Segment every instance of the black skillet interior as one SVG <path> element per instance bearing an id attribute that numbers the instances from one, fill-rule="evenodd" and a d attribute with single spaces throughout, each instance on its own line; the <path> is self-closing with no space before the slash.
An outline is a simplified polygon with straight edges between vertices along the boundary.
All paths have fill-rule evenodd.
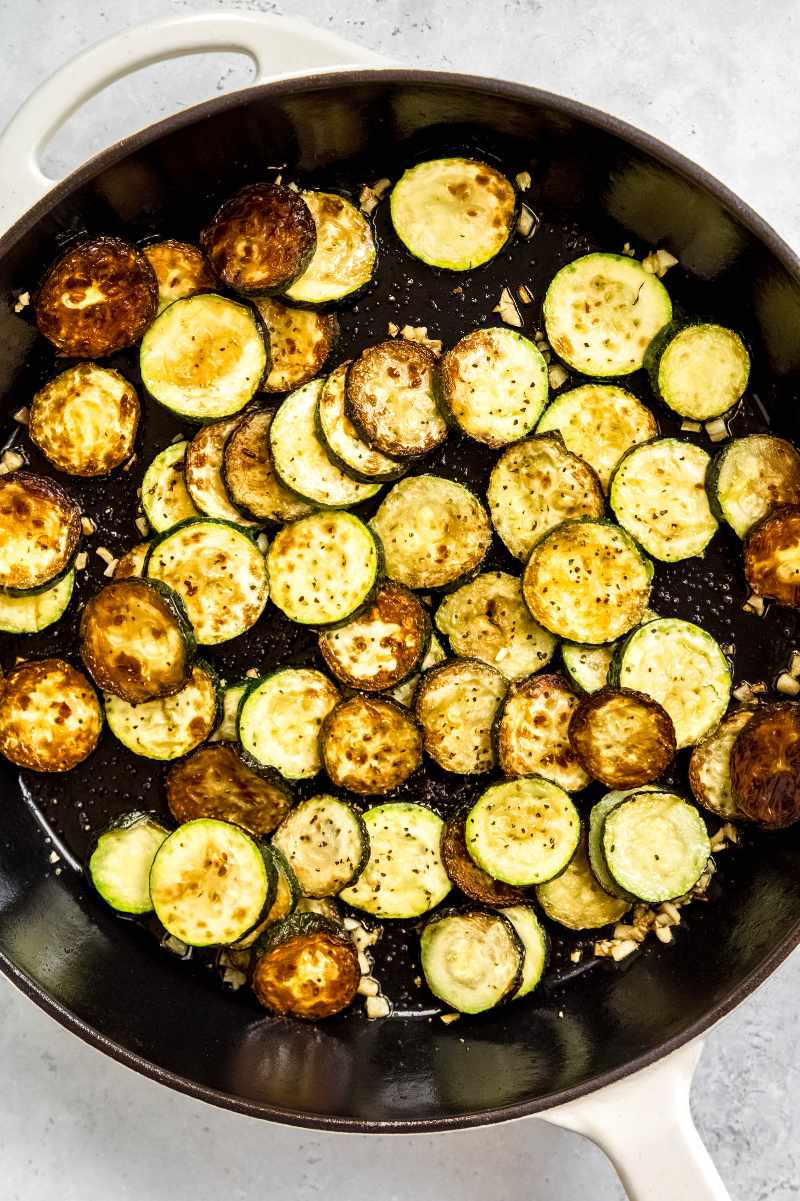
<path id="1" fill-rule="evenodd" d="M 108 913 L 76 871 L 93 837 L 112 816 L 136 806 L 164 813 L 163 767 L 131 756 L 105 731 L 96 755 L 63 778 L 2 769 L 5 817 L 0 845 L 0 948 L 9 974 L 62 1020 L 125 1061 L 208 1099 L 288 1121 L 387 1129 L 467 1123 L 539 1109 L 645 1062 L 727 1009 L 793 945 L 800 925 L 800 839 L 797 833 L 748 837 L 746 849 L 721 857 L 711 902 L 691 908 L 672 948 L 655 946 L 613 970 L 588 955 L 575 967 L 568 956 L 578 941 L 554 930 L 554 953 L 545 985 L 528 1001 L 446 1027 L 430 995 L 413 982 L 418 970 L 414 924 L 400 924 L 382 936 L 375 971 L 397 1007 L 391 1020 L 368 1024 L 359 1010 L 315 1027 L 266 1017 L 245 989 L 235 995 L 222 987 L 208 960 L 181 962 L 160 947 L 151 930 Z M 668 245 L 682 260 L 666 279 L 678 313 L 708 315 L 743 330 L 755 354 L 749 396 L 731 425 L 736 434 L 769 428 L 800 440 L 797 371 L 800 366 L 800 288 L 780 259 L 785 252 L 774 235 L 758 234 L 681 168 L 588 121 L 569 105 L 516 88 L 390 74 L 379 81 L 356 77 L 300 89 L 282 86 L 226 100 L 106 159 L 104 167 L 34 221 L 0 262 L 0 380 L 8 441 L 21 439 L 11 416 L 60 365 L 29 322 L 12 312 L 13 294 L 30 289 L 62 241 L 80 232 L 120 232 L 135 240 L 163 234 L 192 240 L 219 200 L 243 183 L 282 169 L 284 177 L 358 196 L 360 186 L 434 153 L 468 152 L 494 160 L 512 176 L 527 169 L 535 182 L 526 198 L 539 219 L 531 240 L 516 239 L 491 265 L 464 277 L 437 273 L 410 258 L 392 235 L 385 202 L 376 215 L 380 260 L 376 286 L 344 312 L 335 363 L 386 336 L 388 323 L 424 325 L 447 345 L 471 328 L 492 323 L 501 288 L 525 283 L 535 300 L 521 309 L 527 333 L 540 327 L 543 290 L 558 267 L 585 250 Z M 657 568 L 653 608 L 699 622 L 725 644 L 735 643 L 735 680 L 772 679 L 799 641 L 795 614 L 772 607 L 764 619 L 745 615 L 740 543 L 723 529 L 704 558 Z M 98 528 L 66 618 L 38 636 L 0 640 L 0 664 L 61 653 L 75 663 L 80 602 L 100 586 L 104 564 L 92 551 L 102 545 L 118 555 L 139 539 L 134 523 L 143 468 L 184 426 L 148 402 L 132 471 L 97 482 L 64 480 Z M 317 663 L 314 641 L 271 606 L 253 631 L 210 654 L 224 678 L 291 663 Z M 482 489 L 495 455 L 454 435 L 421 466 Z M 430 768 L 397 794 L 427 802 L 442 813 L 483 786 Z M 135 353 L 116 355 L 112 364 L 138 383 Z M 675 432 L 675 418 L 658 409 L 661 432 Z M 641 372 L 628 385 L 652 404 Z M 489 564 L 512 566 L 496 544 Z M 34 469 L 46 466 L 21 438 Z M 685 786 L 685 752 L 673 781 Z M 579 802 L 584 812 L 598 793 L 590 789 Z"/>

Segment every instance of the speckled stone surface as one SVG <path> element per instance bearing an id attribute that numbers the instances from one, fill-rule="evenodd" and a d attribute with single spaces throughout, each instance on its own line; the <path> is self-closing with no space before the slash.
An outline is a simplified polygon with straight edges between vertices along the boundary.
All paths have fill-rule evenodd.
<path id="1" fill-rule="evenodd" d="M 38 82 L 80 48 L 141 19 L 218 8 L 301 15 L 399 60 L 518 79 L 595 104 L 660 136 L 708 168 L 758 209 L 794 245 L 800 247 L 800 194 L 795 181 L 800 152 L 800 91 L 795 84 L 800 12 L 793 0 L 773 0 L 768 8 L 733 0 L 644 5 L 635 0 L 498 0 L 489 6 L 469 0 L 343 0 L 324 6 L 310 0 L 231 0 L 226 5 L 204 0 L 0 0 L 0 125 Z M 264 1196 L 333 1201 L 452 1201 L 618 1201 L 624 1195 L 607 1161 L 591 1144 L 535 1121 L 432 1137 L 339 1137 L 284 1129 L 214 1110 L 136 1076 L 64 1031 L 3 982 L 0 986 L 0 1201 L 245 1201 Z M 800 959 L 796 955 L 756 995 L 709 1037 L 692 1096 L 697 1122 L 735 1201 L 792 1201 L 800 1195 L 800 1107 L 800 1025 L 796 1020 Z M 214 93 L 247 83 L 250 71 L 242 59 L 184 61 L 120 84 L 73 120 L 58 137 L 47 160 L 54 169 L 67 167 L 129 130 Z"/>

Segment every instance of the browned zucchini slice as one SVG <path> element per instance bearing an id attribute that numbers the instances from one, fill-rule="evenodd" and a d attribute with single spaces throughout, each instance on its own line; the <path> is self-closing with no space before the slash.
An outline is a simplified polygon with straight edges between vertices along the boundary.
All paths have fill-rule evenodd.
<path id="1" fill-rule="evenodd" d="M 102 710 L 96 693 L 84 675 L 62 659 L 52 658 L 22 664 L 12 669 L 4 679 L 0 707 L 0 753 L 17 766 L 41 772 L 65 772 L 84 761 L 96 747 L 103 725 Z"/>
<path id="2" fill-rule="evenodd" d="M 67 571 L 74 557 L 81 535 L 81 518 L 79 506 L 62 487 L 52 480 L 24 471 L 18 471 L 0 478 L 0 589 L 13 595 L 42 589 Z"/>
<path id="3" fill-rule="evenodd" d="M 151 266 L 139 249 L 116 237 L 103 236 L 80 241 L 68 248 L 46 274 L 35 300 L 36 319 L 39 331 L 65 355 L 81 358 L 103 357 L 131 345 L 139 339 L 156 314 L 158 302 L 158 282 Z"/>
<path id="4" fill-rule="evenodd" d="M 291 788 L 274 769 L 255 766 L 254 761 L 245 762 L 236 743 L 216 742 L 198 748 L 171 768 L 166 779 L 166 797 L 171 812 L 179 823 L 201 818 L 213 818 L 237 824 L 255 836 L 268 835 L 279 825 L 291 807 L 293 799 Z"/>
<path id="5" fill-rule="evenodd" d="M 261 524 L 245 517 L 231 501 L 224 483 L 222 472 L 224 448 L 229 437 L 243 418 L 235 417 L 230 419 L 212 423 L 201 428 L 188 444 L 184 457 L 183 472 L 186 488 L 199 513 L 208 517 L 231 521 L 243 526 L 251 526 Z"/>
<path id="6" fill-rule="evenodd" d="M 137 544 L 120 557 L 114 569 L 113 579 L 125 579 L 131 577 L 141 577 L 144 573 L 144 565 L 151 546 L 151 541 L 144 541 Z"/>
<path id="7" fill-rule="evenodd" d="M 408 469 L 408 464 L 391 459 L 369 445 L 360 435 L 346 413 L 346 380 L 351 360 L 338 365 L 325 380 L 319 396 L 316 415 L 317 426 L 328 457 L 334 463 L 353 479 L 368 483 L 391 481 L 401 478 Z"/>
<path id="8" fill-rule="evenodd" d="M 272 183 L 258 183 L 245 186 L 223 204 L 201 235 L 201 243 L 216 274 L 229 287 L 245 295 L 267 294 L 284 291 L 309 265 L 316 246 L 316 229 L 313 217 L 301 195 L 288 187 Z"/>
<path id="9" fill-rule="evenodd" d="M 455 886 L 470 899 L 481 904 L 500 907 L 515 905 L 524 901 L 524 894 L 517 888 L 494 879 L 474 862 L 467 849 L 465 837 L 466 809 L 451 815 L 446 824 L 441 841 L 441 857 L 448 876 Z"/>
<path id="10" fill-rule="evenodd" d="M 313 507 L 298 497 L 283 485 L 275 474 L 270 447 L 269 432 L 274 414 L 273 410 L 254 410 L 244 417 L 229 436 L 224 448 L 222 469 L 225 486 L 233 503 L 255 520 L 285 522 L 294 520 L 311 512 Z"/>
<path id="11" fill-rule="evenodd" d="M 214 289 L 216 281 L 207 261 L 199 248 L 189 243 L 173 239 L 150 243 L 141 249 L 154 271 L 158 286 L 158 312 L 176 300 Z"/>
<path id="12" fill-rule="evenodd" d="M 357 951 L 353 942 L 337 925 L 318 914 L 293 914 L 273 928 L 257 950 L 252 975 L 252 986 L 259 1003 L 276 1014 L 316 1020 L 331 1016 L 346 1008 L 354 999 L 361 976 Z"/>
<path id="13" fill-rule="evenodd" d="M 424 735 L 424 750 L 443 769 L 460 774 L 478 774 L 488 771 L 494 766 L 495 756 L 492 738 L 492 727 L 506 692 L 507 682 L 498 670 L 477 659 L 456 658 L 434 667 L 422 675 L 415 697 L 414 707 Z"/>
<path id="14" fill-rule="evenodd" d="M 132 578 L 110 582 L 87 602 L 82 613 L 80 629 L 82 659 L 98 687 L 105 692 L 118 696 L 134 705 L 178 692 L 188 682 L 195 653 L 195 636 L 181 598 L 170 588 L 155 581 Z"/>
<path id="15" fill-rule="evenodd" d="M 633 690 L 606 687 L 582 699 L 573 714 L 569 726 L 569 741 L 580 762 L 591 776 L 613 789 L 635 788 L 655 780 L 666 771 L 676 752 L 676 738 L 672 719 L 659 703 L 642 693 Z"/>
<path id="16" fill-rule="evenodd" d="M 800 607 L 800 506 L 788 505 L 776 509 L 756 525 L 746 537 L 744 549 L 744 566 L 746 579 L 753 592 L 760 596 L 774 600 L 783 605 L 791 607 Z"/>
<path id="17" fill-rule="evenodd" d="M 402 783 L 422 764 L 422 738 L 418 725 L 405 707 L 390 699 L 356 695 L 340 702 L 326 717 L 320 730 L 320 752 L 325 770 L 335 786 L 363 795 L 379 795 L 389 792 Z"/>
<path id="18" fill-rule="evenodd" d="M 427 651 L 431 634 L 430 618 L 417 597 L 405 586 L 387 580 L 381 584 L 371 604 L 343 626 L 319 634 L 319 649 L 331 673 L 348 686 L 372 692 L 384 691 L 400 683 L 415 671 Z"/>
<path id="19" fill-rule="evenodd" d="M 65 473 L 88 477 L 106 475 L 125 461 L 132 453 L 140 416 L 140 404 L 134 387 L 119 372 L 91 363 L 79 363 L 58 375 L 35 394 L 30 408 L 29 433 L 31 439 L 54 466 Z"/>
<path id="20" fill-rule="evenodd" d="M 561 676 L 553 674 L 535 676 L 511 686 L 496 725 L 496 739 L 499 764 L 505 774 L 512 777 L 534 775 L 541 776 L 569 792 L 578 791 L 588 786 L 590 778 L 571 746 L 568 733 L 570 722 L 580 702 Z"/>
<path id="21" fill-rule="evenodd" d="M 789 702 L 766 706 L 755 714 L 736 737 L 730 757 L 730 775 L 733 798 L 737 807 L 745 817 L 767 828 L 782 829 L 800 820 L 800 704 Z"/>
<path id="22" fill-rule="evenodd" d="M 436 402 L 436 359 L 431 350 L 419 343 L 400 339 L 391 339 L 365 350 L 351 365 L 347 375 L 345 410 L 355 427 L 371 446 L 389 456 L 400 458 L 415 457 L 429 452 L 446 439 L 448 429 Z"/>
<path id="23" fill-rule="evenodd" d="M 738 807 L 732 794 L 730 770 L 730 755 L 739 734 L 759 710 L 756 705 L 744 705 L 727 714 L 716 729 L 693 748 L 689 766 L 689 783 L 696 801 L 706 809 L 727 820 L 744 820 L 745 816 Z"/>
<path id="24" fill-rule="evenodd" d="M 334 314 L 293 307 L 275 299 L 264 297 L 256 300 L 255 305 L 268 332 L 271 357 L 271 366 L 262 389 L 270 393 L 282 393 L 291 391 L 303 385 L 321 372 L 334 347 L 339 331 L 339 322 Z"/>

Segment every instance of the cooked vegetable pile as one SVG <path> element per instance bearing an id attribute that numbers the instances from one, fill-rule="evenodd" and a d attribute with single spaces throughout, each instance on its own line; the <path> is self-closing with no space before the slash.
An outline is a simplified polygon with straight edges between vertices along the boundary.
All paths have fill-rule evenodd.
<path id="1" fill-rule="evenodd" d="M 731 651 L 692 621 L 650 608 L 655 567 L 702 556 L 724 522 L 743 542 L 743 574 L 756 601 L 800 608 L 800 454 L 771 432 L 727 439 L 713 458 L 701 441 L 733 412 L 748 388 L 750 357 L 740 333 L 690 313 L 676 320 L 659 258 L 592 251 L 562 265 L 546 288 L 541 336 L 525 337 L 511 294 L 445 349 L 423 329 L 395 326 L 349 359 L 337 360 L 338 304 L 368 303 L 378 255 L 371 214 L 389 182 L 366 204 L 276 181 L 250 184 L 222 204 L 194 244 L 165 239 L 138 247 L 111 236 L 76 240 L 49 270 L 33 300 L 38 331 L 71 362 L 29 398 L 28 447 L 63 477 L 125 477 L 147 409 L 163 405 L 183 432 L 157 451 L 142 477 L 140 533 L 80 607 L 82 667 L 53 656 L 15 663 L 1 683 L 0 751 L 24 772 L 72 772 L 93 754 L 106 729 L 126 753 L 152 762 L 159 797 L 146 796 L 96 838 L 87 873 L 103 900 L 122 914 L 147 916 L 175 948 L 216 948 L 227 979 L 240 975 L 269 1012 L 316 1020 L 339 1012 L 362 994 L 370 1017 L 390 1012 L 366 951 L 384 922 L 418 922 L 422 973 L 430 993 L 454 1013 L 476 1014 L 533 992 L 546 970 L 550 924 L 598 937 L 596 953 L 621 959 L 653 927 L 664 943 L 679 908 L 709 884 L 713 845 L 704 817 L 780 829 L 800 819 L 800 703 L 784 700 L 731 707 Z M 394 241 L 380 252 L 414 258 L 455 284 L 524 235 L 519 188 L 489 163 L 458 157 L 425 161 L 404 172 L 387 197 Z M 21 463 L 0 476 L 0 631 L 31 635 L 61 621 L 70 606 L 87 521 L 68 486 Z M 447 440 L 479 443 L 487 471 L 478 490 L 430 465 Z M 221 681 L 213 665 L 216 649 L 253 631 L 261 658 L 242 680 Z M 311 631 L 316 644 L 303 659 L 275 662 L 269 634 L 277 620 Z M 427 804 L 422 782 L 431 771 L 451 780 L 459 801 L 441 814 Z M 138 344 L 141 388 L 106 361 Z M 676 413 L 694 437 L 659 435 L 659 414 Z M 689 759 L 690 799 L 676 785 L 676 755 Z M 622 385 L 637 371 L 650 379 L 644 400 Z M 503 548 L 505 570 L 491 567 L 491 548 Z M 595 782 L 596 803 L 574 799 Z"/>

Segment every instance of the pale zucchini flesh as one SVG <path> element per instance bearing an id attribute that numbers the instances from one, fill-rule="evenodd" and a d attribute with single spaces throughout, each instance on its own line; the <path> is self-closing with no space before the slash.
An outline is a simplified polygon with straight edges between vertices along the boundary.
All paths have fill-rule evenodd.
<path id="1" fill-rule="evenodd" d="M 716 456 L 709 471 L 707 484 L 712 507 L 720 519 L 725 521 L 740 538 L 744 538 L 750 529 L 774 509 L 782 505 L 800 503 L 800 454 L 790 442 L 770 434 L 754 434 L 731 440 Z"/>
<path id="2" fill-rule="evenodd" d="M 294 872 L 304 896 L 312 898 L 335 896 L 345 887 L 353 883 L 362 870 L 369 852 L 369 841 L 366 827 L 360 814 L 348 803 L 328 795 L 319 795 L 300 802 L 286 817 L 273 836 L 273 845 L 282 851 Z"/>
<path id="3" fill-rule="evenodd" d="M 638 898 L 651 904 L 663 902 L 686 894 L 697 882 L 707 865 L 711 850 L 705 823 L 696 808 L 674 793 L 656 790 L 632 793 L 608 813 L 603 829 L 603 847 L 609 872 L 620 886 Z"/>
<path id="4" fill-rule="evenodd" d="M 241 418 L 237 417 L 209 424 L 201 428 L 188 444 L 183 465 L 183 471 L 186 488 L 198 513 L 204 516 L 233 522 L 243 526 L 258 526 L 259 522 L 247 518 L 231 501 L 225 485 L 222 472 L 224 449 L 228 438 L 238 426 Z"/>
<path id="5" fill-rule="evenodd" d="M 447 659 L 447 655 L 436 635 L 432 634 L 427 652 L 420 665 L 420 670 L 405 681 L 390 691 L 389 695 L 399 703 L 409 707 L 413 704 L 414 698 L 422 673 Z"/>
<path id="6" fill-rule="evenodd" d="M 290 301 L 312 305 L 324 305 L 338 302 L 357 293 L 369 283 L 374 271 L 377 254 L 371 226 L 368 220 L 350 201 L 336 194 L 318 191 L 303 191 L 302 196 L 312 215 L 316 229 L 316 245 L 310 262 L 304 271 L 284 293 Z"/>
<path id="7" fill-rule="evenodd" d="M 300 624 L 324 626 L 342 622 L 354 616 L 370 598 L 378 582 L 382 564 L 379 544 L 370 529 L 353 514 L 335 511 L 316 513 L 288 524 L 279 531 L 269 548 L 267 560 L 272 602 L 292 620 Z"/>
<path id="8" fill-rule="evenodd" d="M 524 953 L 521 981 L 511 999 L 517 1000 L 529 995 L 541 980 L 547 963 L 548 951 L 548 941 L 547 936 L 532 906 L 521 904 L 503 908 L 503 916 L 510 921 L 523 945 Z"/>
<path id="9" fill-rule="evenodd" d="M 378 918 L 407 919 L 420 916 L 440 904 L 452 887 L 441 858 L 440 846 L 444 823 L 436 813 L 422 805 L 406 802 L 396 802 L 373 807 L 363 814 L 370 845 L 369 859 L 357 881 L 339 894 L 341 900 Z"/>
<path id="10" fill-rule="evenodd" d="M 219 741 L 234 742 L 238 740 L 238 711 L 242 698 L 252 684 L 249 679 L 222 687 L 220 707 L 220 720 L 209 741 Z"/>
<path id="11" fill-rule="evenodd" d="M 469 1014 L 477 1014 L 493 1008 L 518 989 L 522 975 L 524 952 L 523 944 L 512 923 L 502 914 L 474 910 L 466 912 L 454 912 L 437 915 L 426 924 L 421 937 L 421 963 L 426 982 L 431 992 L 454 1011 Z"/>
<path id="12" fill-rule="evenodd" d="M 301 779 L 313 777 L 322 767 L 317 739 L 322 722 L 339 700 L 338 691 L 328 679 L 316 670 L 288 668 L 277 672 L 254 684 L 241 703 L 238 720 L 239 738 L 243 748 L 259 764 L 276 768 L 286 779 Z"/>
<path id="13" fill-rule="evenodd" d="M 630 901 L 612 896 L 601 887 L 591 869 L 585 846 L 581 844 L 562 875 L 536 887 L 536 897 L 546 916 L 561 925 L 573 930 L 597 929 L 606 925 L 620 921 L 630 907 Z"/>
<path id="14" fill-rule="evenodd" d="M 510 776 L 541 776 L 568 792 L 580 791 L 589 784 L 591 778 L 577 757 L 571 745 L 568 732 L 571 720 L 580 703 L 579 699 L 560 676 L 546 673 L 512 685 L 499 714 L 495 733 L 499 765 L 504 774 Z"/>
<path id="15" fill-rule="evenodd" d="M 134 754 L 147 758 L 165 761 L 175 759 L 187 754 L 204 741 L 214 729 L 217 719 L 216 683 L 207 665 L 196 663 L 189 681 L 180 691 L 170 696 L 134 705 L 108 693 L 105 697 L 106 719 L 113 735 Z"/>
<path id="16" fill-rule="evenodd" d="M 150 894 L 149 879 L 152 863 L 159 848 L 168 835 L 168 831 L 145 813 L 131 814 L 100 835 L 90 858 L 88 868 L 92 884 L 105 901 L 117 911 L 129 914 L 141 914 L 151 912 L 153 908 Z"/>
<path id="17" fill-rule="evenodd" d="M 443 356 L 440 369 L 440 390 L 443 408 L 455 425 L 470 437 L 492 447 L 499 447 L 518 440 L 532 431 L 547 401 L 548 393 L 548 377 L 547 364 L 535 344 L 518 332 L 505 327 L 476 330 L 464 337 Z"/>
<path id="18" fill-rule="evenodd" d="M 477 659 L 452 659 L 428 671 L 422 676 L 416 692 L 414 705 L 417 717 L 422 727 L 426 753 L 446 771 L 466 775 L 480 774 L 491 770 L 496 761 L 492 737 L 494 723 L 507 689 L 507 682 L 498 670 Z"/>
<path id="19" fill-rule="evenodd" d="M 495 879 L 521 887 L 542 883 L 560 874 L 571 860 L 580 840 L 580 820 L 575 806 L 564 790 L 541 777 L 529 776 L 493 785 L 484 792 L 468 813 L 465 830 L 467 847 L 476 864 Z"/>
<path id="20" fill-rule="evenodd" d="M 185 459 L 188 443 L 184 439 L 173 443 L 155 457 L 147 469 L 143 478 L 141 492 L 142 508 L 151 527 L 158 533 L 166 531 L 182 521 L 201 516 L 187 489 L 185 478 Z"/>
<path id="21" fill-rule="evenodd" d="M 585 645 L 563 642 L 560 647 L 560 655 L 564 670 L 572 683 L 579 691 L 588 694 L 598 690 L 606 685 L 614 653 L 613 647 Z"/>
<path id="22" fill-rule="evenodd" d="M 614 790 L 605 794 L 603 798 L 592 807 L 589 816 L 589 825 L 587 839 L 587 850 L 590 866 L 595 878 L 605 892 L 610 896 L 626 902 L 630 905 L 636 898 L 619 885 L 609 871 L 603 847 L 603 831 L 607 815 L 627 797 L 636 792 L 644 792 L 652 790 L 652 786 L 645 786 L 639 789 Z"/>
<path id="23" fill-rule="evenodd" d="M 39 592 L 17 596 L 8 595 L 0 591 L 0 631 L 13 634 L 36 633 L 52 625 L 62 617 L 70 602 L 73 593 L 75 580 L 75 572 L 72 568 L 52 585 Z"/>
<path id="24" fill-rule="evenodd" d="M 720 417 L 732 409 L 746 391 L 750 370 L 750 358 L 742 339 L 735 331 L 714 323 L 689 323 L 671 334 L 650 366 L 650 376 L 654 387 L 666 405 L 681 417 L 701 422 Z"/>

